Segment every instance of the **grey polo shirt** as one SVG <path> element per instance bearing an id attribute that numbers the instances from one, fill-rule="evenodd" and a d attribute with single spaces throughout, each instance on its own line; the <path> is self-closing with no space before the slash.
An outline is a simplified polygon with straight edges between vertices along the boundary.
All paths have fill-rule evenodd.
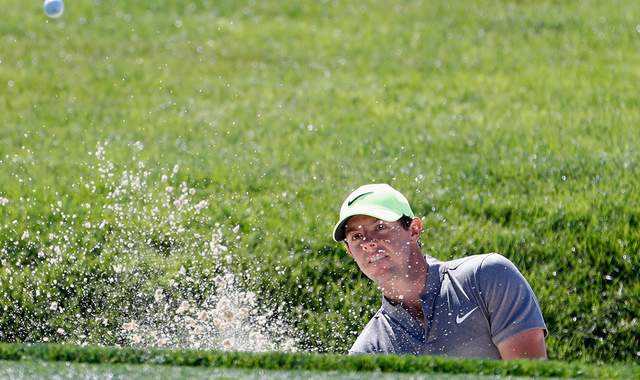
<path id="1" fill-rule="evenodd" d="M 496 345 L 507 338 L 530 329 L 544 329 L 546 336 L 546 327 L 536 297 L 529 284 L 511 261 L 496 253 L 471 256 L 444 263 L 426 255 L 428 265 L 427 286 L 422 298 L 423 312 L 427 323 L 424 327 L 401 306 L 392 304 L 382 296 L 382 306 L 359 335 L 349 353 L 379 353 L 441 355 L 501 359 Z"/>

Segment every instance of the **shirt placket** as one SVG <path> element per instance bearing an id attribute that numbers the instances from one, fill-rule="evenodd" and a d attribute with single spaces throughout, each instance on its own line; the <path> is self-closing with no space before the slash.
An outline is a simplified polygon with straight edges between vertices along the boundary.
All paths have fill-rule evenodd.
<path id="1" fill-rule="evenodd" d="M 422 297 L 423 313 L 425 317 L 424 334 L 424 341 L 428 343 L 435 340 L 435 336 L 431 336 L 431 332 L 433 331 L 433 321 L 436 303 L 436 299 L 438 298 L 440 292 L 440 288 L 443 278 L 443 274 L 440 269 L 440 264 L 436 262 L 431 262 L 429 265 L 429 273 L 427 279 L 427 288 Z"/>
<path id="2" fill-rule="evenodd" d="M 424 342 L 425 337 L 423 328 L 420 323 L 411 316 L 402 306 L 398 305 L 393 305 L 387 300 L 383 296 L 383 308 L 390 318 L 391 318 L 403 328 L 407 332 L 417 340 L 421 342 Z"/>

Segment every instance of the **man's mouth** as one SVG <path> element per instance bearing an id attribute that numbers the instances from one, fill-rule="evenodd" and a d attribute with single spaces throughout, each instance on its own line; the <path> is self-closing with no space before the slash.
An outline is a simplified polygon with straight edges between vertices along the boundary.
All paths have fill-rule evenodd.
<path id="1" fill-rule="evenodd" d="M 374 263 L 387 257 L 389 257 L 388 256 L 385 251 L 383 251 L 381 250 L 374 254 L 369 257 L 369 263 Z"/>

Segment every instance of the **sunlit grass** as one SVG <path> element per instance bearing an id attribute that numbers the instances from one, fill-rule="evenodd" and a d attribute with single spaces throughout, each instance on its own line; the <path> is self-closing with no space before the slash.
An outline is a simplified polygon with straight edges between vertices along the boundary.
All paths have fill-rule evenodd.
<path id="1" fill-rule="evenodd" d="M 517 264 L 538 295 L 549 330 L 549 353 L 552 358 L 594 361 L 633 361 L 638 359 L 640 266 L 639 124 L 640 35 L 638 2 L 417 2 L 264 2 L 156 1 L 152 2 L 70 1 L 61 19 L 48 20 L 37 2 L 0 1 L 4 14 L 0 29 L 0 197 L 7 200 L 0 203 L 0 306 L 13 312 L 0 314 L 0 337 L 15 341 L 66 340 L 97 331 L 107 345 L 118 342 L 115 331 L 128 316 L 119 307 L 142 287 L 149 297 L 158 285 L 166 285 L 183 264 L 201 284 L 191 290 L 201 299 L 212 286 L 207 264 L 185 251 L 152 244 L 136 257 L 106 235 L 86 235 L 79 226 L 73 232 L 89 253 L 55 271 L 36 258 L 39 249 L 52 249 L 47 238 L 30 247 L 27 241 L 61 230 L 57 202 L 64 214 L 86 216 L 91 224 L 100 224 L 110 200 L 98 197 L 82 186 L 100 180 L 91 163 L 98 142 L 109 141 L 109 159 L 127 169 L 137 140 L 145 147 L 135 154 L 157 178 L 163 168 L 181 167 L 175 183 L 185 182 L 209 202 L 207 223 L 191 223 L 187 236 L 209 236 L 216 222 L 230 230 L 239 224 L 241 239 L 228 242 L 237 260 L 231 264 L 266 304 L 283 305 L 281 311 L 305 335 L 304 349 L 344 353 L 379 304 L 377 291 L 329 236 L 341 201 L 350 190 L 366 182 L 389 182 L 406 194 L 418 215 L 425 216 L 424 252 L 442 259 L 497 250 Z M 121 282 L 111 301 L 99 300 L 100 286 L 70 287 L 86 278 L 108 282 L 118 252 L 139 264 L 143 276 Z M 80 312 L 86 322 L 80 326 L 41 307 L 51 303 L 44 295 L 53 288 L 70 316 Z M 115 247 L 109 257 L 91 249 L 98 241 Z M 54 334 L 59 327 L 80 329 L 71 337 Z M 127 305 L 131 314 L 144 310 L 143 302 Z M 108 327 L 88 320 L 108 316 Z M 93 214 L 82 207 L 91 202 Z"/>

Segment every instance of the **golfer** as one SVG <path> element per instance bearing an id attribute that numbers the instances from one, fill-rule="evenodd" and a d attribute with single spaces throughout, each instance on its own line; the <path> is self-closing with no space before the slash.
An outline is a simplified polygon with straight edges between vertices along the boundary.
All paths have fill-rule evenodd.
<path id="1" fill-rule="evenodd" d="M 444 262 L 422 254 L 420 236 L 423 229 L 422 219 L 415 217 L 406 198 L 387 184 L 370 184 L 358 188 L 345 199 L 340 211 L 340 219 L 334 229 L 333 236 L 336 241 L 343 241 L 349 254 L 364 274 L 375 283 L 382 293 L 382 306 L 359 335 L 349 352 L 350 354 L 369 353 L 444 355 L 452 356 L 503 359 L 530 358 L 546 358 L 545 334 L 546 328 L 537 300 L 529 284 L 511 261 L 496 253 L 477 255 Z"/>

